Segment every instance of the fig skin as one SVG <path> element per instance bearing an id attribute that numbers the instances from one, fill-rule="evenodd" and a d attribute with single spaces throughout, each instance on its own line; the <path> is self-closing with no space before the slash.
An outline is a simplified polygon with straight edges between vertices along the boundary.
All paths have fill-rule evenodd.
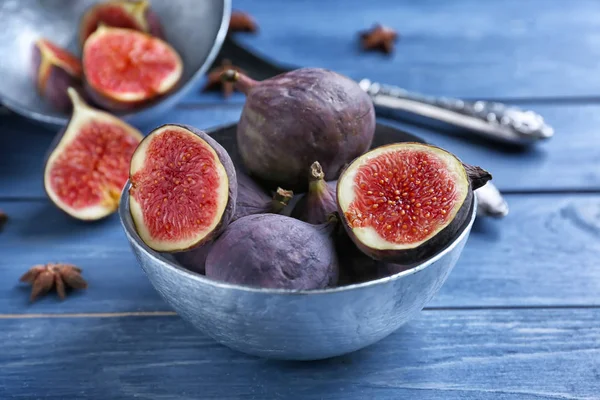
<path id="1" fill-rule="evenodd" d="M 163 31 L 162 24 L 158 16 L 152 9 L 148 0 L 110 0 L 98 3 L 89 7 L 83 15 L 80 21 L 79 32 L 79 43 L 82 48 L 86 40 L 97 28 L 101 24 L 109 26 L 133 29 L 150 34 L 164 40 L 165 38 Z M 128 26 L 118 26 L 109 22 L 99 14 L 111 7 L 116 7 L 122 10 L 123 14 L 130 17 Z"/>
<path id="2" fill-rule="evenodd" d="M 83 213 L 72 208 L 62 202 L 54 193 L 50 187 L 49 178 L 48 176 L 52 167 L 51 163 L 54 153 L 60 152 L 63 140 L 68 140 L 73 134 L 71 129 L 76 129 L 80 122 L 79 119 L 92 117 L 97 120 L 117 125 L 128 131 L 129 135 L 137 140 L 139 144 L 143 139 L 143 135 L 139 130 L 116 117 L 104 111 L 95 108 L 86 103 L 85 99 L 73 88 L 71 87 L 66 90 L 72 104 L 72 112 L 69 121 L 57 134 L 50 145 L 45 157 L 44 166 L 44 189 L 49 199 L 61 210 L 68 215 L 74 218 L 85 221 L 90 221 L 99 220 L 107 217 L 117 211 L 121 193 L 120 189 L 110 192 L 102 205 L 105 209 L 96 211 L 96 213 Z M 123 186 L 127 183 L 124 181 Z"/>
<path id="3" fill-rule="evenodd" d="M 234 82 L 237 89 L 247 96 L 237 128 L 237 143 L 242 160 L 251 175 L 272 188 L 278 186 L 285 187 L 298 193 L 304 192 L 307 188 L 306 172 L 314 160 L 319 160 L 325 173 L 325 181 L 331 181 L 337 179 L 344 165 L 368 150 L 371 146 L 375 130 L 375 112 L 371 98 L 351 79 L 335 72 L 320 68 L 301 68 L 258 82 L 238 71 L 228 70 L 222 74 L 222 80 Z"/>
<path id="4" fill-rule="evenodd" d="M 237 189 L 237 199 L 235 207 L 235 211 L 230 223 L 245 216 L 250 215 L 268 213 L 273 213 L 277 214 L 283 211 L 293 197 L 293 193 L 279 188 L 271 197 L 258 185 L 249 177 L 241 171 L 236 169 Z M 215 241 L 212 241 L 190 251 L 173 254 L 179 264 L 192 271 L 201 274 L 205 274 L 205 262 L 212 245 Z"/>
<path id="5" fill-rule="evenodd" d="M 174 253 L 176 259 L 191 260 L 185 263 L 192 265 L 191 269 L 197 269 L 201 271 L 203 267 L 195 267 L 194 257 L 204 258 L 202 255 L 202 247 L 209 245 L 226 229 L 235 213 L 235 207 L 238 195 L 236 170 L 232 161 L 226 150 L 215 140 L 205 132 L 192 126 L 184 124 L 172 124 L 164 124 L 154 129 L 154 131 L 167 127 L 174 127 L 184 129 L 198 136 L 206 142 L 214 150 L 228 177 L 228 201 L 219 222 L 212 231 L 203 238 L 197 241 L 192 245 L 185 248 L 167 250 L 161 249 L 154 249 L 166 253 Z M 132 214 L 134 225 L 139 233 L 136 218 Z M 152 132 L 150 132 L 138 147 L 146 140 L 150 140 Z M 184 252 L 193 252 L 196 254 L 183 255 Z M 130 174 L 130 181 L 133 182 L 132 177 Z M 151 244 L 145 243 L 150 247 L 152 248 Z"/>
<path id="6" fill-rule="evenodd" d="M 86 96 L 90 99 L 97 105 L 108 111 L 115 112 L 120 112 L 136 110 L 149 104 L 157 102 L 173 93 L 179 86 L 183 71 L 183 62 L 178 52 L 169 44 L 165 41 L 157 37 L 154 37 L 144 32 L 104 26 L 100 26 L 88 39 L 83 48 L 83 82 L 82 86 Z M 122 93 L 103 91 L 104 88 L 95 87 L 90 81 L 89 76 L 89 64 L 86 71 L 86 58 L 88 53 L 88 49 L 87 45 L 98 37 L 107 32 L 117 30 L 127 34 L 150 37 L 154 40 L 158 41 L 162 41 L 164 46 L 170 50 L 176 61 L 176 68 L 172 71 L 177 77 L 168 88 L 160 91 L 153 91 L 138 99 L 126 99 L 118 98 Z"/>
<path id="7" fill-rule="evenodd" d="M 237 170 L 236 172 L 238 188 L 238 193 L 235 213 L 232 222 L 242 217 L 249 215 L 267 213 L 273 213 L 277 214 L 282 212 L 289 203 L 293 197 L 293 192 L 278 187 L 275 192 L 271 197 L 255 182 L 251 178 L 241 171 Z"/>
<path id="8" fill-rule="evenodd" d="M 291 212 L 291 216 L 298 219 L 311 224 L 321 224 L 327 221 L 329 215 L 337 210 L 337 204 L 336 185 L 337 181 L 327 182 L 323 179 L 325 175 L 321 167 L 320 163 L 316 161 L 311 165 L 309 173 L 309 179 L 308 192 L 303 195 Z"/>
<path id="9" fill-rule="evenodd" d="M 39 39 L 34 44 L 32 51 L 32 76 L 35 85 L 40 95 L 48 101 L 57 111 L 64 112 L 69 112 L 72 108 L 72 104 L 67 92 L 68 87 L 72 87 L 78 91 L 81 96 L 84 91 L 81 84 L 82 80 L 82 74 L 81 65 L 78 59 L 68 51 L 45 39 Z M 43 53 L 52 51 L 45 43 L 50 43 L 73 58 L 73 61 L 77 61 L 77 68 L 74 70 L 53 62 Z M 47 72 L 43 73 L 42 69 L 48 68 Z"/>
<path id="10" fill-rule="evenodd" d="M 338 184 L 337 189 L 337 206 L 342 225 L 345 229 L 347 234 L 351 239 L 359 250 L 374 260 L 381 261 L 388 263 L 405 264 L 412 264 L 421 262 L 435 255 L 456 238 L 464 224 L 471 214 L 474 197 L 474 191 L 483 186 L 488 181 L 492 179 L 492 175 L 487 171 L 479 167 L 466 164 L 461 161 L 454 154 L 453 156 L 461 163 L 466 173 L 468 184 L 468 189 L 467 194 L 460 208 L 453 219 L 439 232 L 434 236 L 417 247 L 406 249 L 377 249 L 369 246 L 356 237 L 339 202 L 341 186 L 343 185 Z M 421 143 L 413 143 L 419 146 L 423 146 L 441 150 L 449 154 L 447 151 L 432 145 L 425 145 Z M 350 169 L 351 165 L 350 163 L 341 174 L 340 178 Z M 379 149 L 395 145 L 394 144 L 377 148 Z M 412 143 L 406 142 L 406 144 L 414 144 Z"/>
<path id="11" fill-rule="evenodd" d="M 339 278 L 339 265 L 332 236 L 338 223 L 337 219 L 333 218 L 325 224 L 313 225 L 285 216 L 276 214 L 256 214 L 241 218 L 230 224 L 226 231 L 217 240 L 212 247 L 206 261 L 206 276 L 217 281 L 253 287 L 300 290 L 322 289 L 335 286 Z"/>

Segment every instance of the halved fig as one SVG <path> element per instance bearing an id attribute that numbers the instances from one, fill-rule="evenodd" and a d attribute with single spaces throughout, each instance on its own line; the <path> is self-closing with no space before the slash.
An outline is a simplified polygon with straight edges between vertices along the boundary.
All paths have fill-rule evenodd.
<path id="1" fill-rule="evenodd" d="M 83 51 L 83 69 L 85 77 L 85 88 L 97 103 L 110 110 L 122 110 L 134 108 L 166 94 L 172 90 L 181 79 L 183 68 L 182 60 L 176 50 L 163 40 L 144 33 L 128 29 L 101 26 L 86 40 Z"/>
<path id="2" fill-rule="evenodd" d="M 163 39 L 164 36 L 160 20 L 156 14 L 151 8 L 149 0 L 109 0 L 92 5 L 84 14 L 80 22 L 79 35 L 80 44 L 83 46 L 88 37 L 102 24 L 113 27 L 126 28 L 141 31 Z"/>
<path id="3" fill-rule="evenodd" d="M 82 75 L 82 66 L 80 61 L 76 56 L 52 42 L 44 38 L 40 38 L 34 43 L 32 56 L 33 66 L 33 76 L 38 92 L 54 106 L 58 110 L 66 112 L 71 108 L 71 101 L 67 93 L 68 87 L 80 87 Z"/>
<path id="4" fill-rule="evenodd" d="M 464 164 L 454 155 L 438 147 L 417 143 L 405 142 L 375 148 L 359 157 L 349 164 L 338 180 L 337 192 L 338 210 L 347 233 L 362 252 L 377 260 L 400 263 L 418 262 L 436 253 L 453 240 L 470 214 L 473 192 L 491 179 L 491 175 L 483 169 Z"/>
<path id="5" fill-rule="evenodd" d="M 140 144 L 131 159 L 130 174 L 130 209 L 134 224 L 141 239 L 152 249 L 164 252 L 176 252 L 193 250 L 213 240 L 227 227 L 235 211 L 235 204 L 237 197 L 237 184 L 235 170 L 230 157 L 224 148 L 206 133 L 187 125 L 167 124 L 154 129 Z"/>
<path id="6" fill-rule="evenodd" d="M 61 209 L 75 218 L 83 220 L 95 220 L 108 216 L 117 210 L 121 192 L 128 178 L 128 168 L 133 153 L 143 137 L 142 133 L 133 127 L 109 113 L 92 108 L 83 101 L 74 88 L 68 88 L 67 92 L 73 104 L 73 111 L 67 126 L 56 138 L 45 164 L 44 185 L 49 198 Z"/>

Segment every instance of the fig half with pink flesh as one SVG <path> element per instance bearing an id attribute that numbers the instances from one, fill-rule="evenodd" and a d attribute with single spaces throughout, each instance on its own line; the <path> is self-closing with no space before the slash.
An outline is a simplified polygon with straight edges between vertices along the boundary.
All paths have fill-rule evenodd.
<path id="1" fill-rule="evenodd" d="M 338 211 L 348 234 L 360 250 L 374 259 L 398 263 L 411 263 L 423 260 L 435 254 L 452 241 L 470 215 L 473 199 L 473 192 L 491 179 L 491 175 L 483 169 L 464 164 L 454 155 L 438 147 L 417 143 L 405 142 L 378 147 L 359 157 L 349 164 L 338 180 L 337 191 Z"/>
<path id="2" fill-rule="evenodd" d="M 163 40 L 144 33 L 128 29 L 101 26 L 86 40 L 83 50 L 83 69 L 85 77 L 85 88 L 93 100 L 108 110 L 123 110 L 132 109 L 163 96 L 172 91 L 181 79 L 183 68 L 182 60 L 176 50 Z"/>
<path id="3" fill-rule="evenodd" d="M 67 92 L 72 102 L 73 108 L 71 117 L 65 129 L 57 135 L 46 162 L 44 174 L 44 184 L 46 192 L 54 204 L 71 216 L 83 220 L 95 220 L 108 216 L 117 210 L 121 192 L 128 178 L 130 160 L 136 148 L 143 138 L 142 133 L 125 122 L 110 114 L 87 105 L 73 88 L 68 88 Z"/>
<path id="4" fill-rule="evenodd" d="M 141 31 L 163 39 L 164 37 L 161 23 L 157 15 L 151 8 L 149 0 L 110 0 L 95 4 L 86 11 L 80 21 L 79 38 L 82 47 L 88 38 L 100 25 L 104 25 L 112 27 L 125 28 Z"/>
<path id="5" fill-rule="evenodd" d="M 204 132 L 187 125 L 166 124 L 152 131 L 140 144 L 135 151 L 131 160 L 130 173 L 130 210 L 135 227 L 141 239 L 153 250 L 165 252 L 179 252 L 197 249 L 215 239 L 228 225 L 235 211 L 235 204 L 237 197 L 237 184 L 235 170 L 231 159 L 223 147 Z"/>
<path id="6" fill-rule="evenodd" d="M 32 60 L 33 62 L 33 76 L 36 87 L 39 93 L 55 108 L 60 111 L 66 112 L 70 110 L 71 106 L 71 101 L 67 92 L 68 87 L 80 88 L 82 76 L 82 66 L 80 61 L 76 56 L 47 39 L 41 38 L 36 41 L 33 48 Z"/>
<path id="7" fill-rule="evenodd" d="M 325 175 L 319 162 L 314 162 L 311 166 L 309 172 L 309 179 L 308 192 L 304 194 L 292 211 L 290 216 L 312 224 L 320 224 L 325 222 L 330 214 L 337 211 L 336 190 L 336 181 L 328 182 L 324 179 Z"/>

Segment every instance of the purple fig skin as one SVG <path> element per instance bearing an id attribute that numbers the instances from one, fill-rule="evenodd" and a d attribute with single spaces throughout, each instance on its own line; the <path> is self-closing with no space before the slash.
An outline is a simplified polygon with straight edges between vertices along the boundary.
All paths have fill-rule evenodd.
<path id="1" fill-rule="evenodd" d="M 204 275 L 205 273 L 205 265 L 206 259 L 210 251 L 214 241 L 210 242 L 193 249 L 186 251 L 172 254 L 175 259 L 180 265 L 193 272 Z"/>
<path id="2" fill-rule="evenodd" d="M 293 192 L 278 188 L 273 196 L 269 196 L 266 191 L 262 188 L 247 175 L 237 169 L 236 173 L 238 186 L 238 193 L 235 213 L 232 222 L 238 219 L 248 215 L 268 213 L 273 213 L 277 214 L 283 211 L 293 197 Z"/>
<path id="3" fill-rule="evenodd" d="M 236 88 L 246 94 L 246 101 L 237 128 L 237 144 L 243 161 L 250 174 L 271 187 L 279 186 L 288 188 L 298 193 L 304 192 L 307 187 L 306 172 L 314 160 L 319 160 L 325 173 L 325 181 L 337 179 L 344 165 L 368 150 L 372 144 L 375 128 L 375 112 L 371 98 L 350 78 L 329 70 L 318 68 L 301 68 L 258 82 L 236 71 L 227 71 L 222 75 L 222 79 L 236 82 Z"/>
<path id="4" fill-rule="evenodd" d="M 32 76 L 34 84 L 41 95 L 46 100 L 58 111 L 67 113 L 71 111 L 72 107 L 71 101 L 67 93 L 68 87 L 73 87 L 81 96 L 83 93 L 80 77 L 74 76 L 58 65 L 51 65 L 45 83 L 39 82 L 39 71 L 42 61 L 42 55 L 40 50 L 35 44 L 32 49 Z M 43 89 L 39 88 L 43 85 Z"/>
<path id="5" fill-rule="evenodd" d="M 492 175 L 488 172 L 479 167 L 469 165 L 463 163 L 467 176 L 469 184 L 467 195 L 459 210 L 453 219 L 441 231 L 431 238 L 417 247 L 411 249 L 397 250 L 384 250 L 371 248 L 356 237 L 338 201 L 337 205 L 342 225 L 345 229 L 347 234 L 358 248 L 366 255 L 375 260 L 382 261 L 389 263 L 406 264 L 411 264 L 421 262 L 435 255 L 453 241 L 461 231 L 472 212 L 474 196 L 474 191 L 492 179 Z M 340 194 L 340 188 L 338 184 L 338 199 Z M 345 169 L 342 174 L 346 173 Z"/>
<path id="6" fill-rule="evenodd" d="M 166 40 L 166 36 L 165 36 L 161 21 L 157 13 L 155 12 L 149 7 L 146 11 L 146 19 L 148 23 L 149 27 L 149 32 L 150 34 L 163 40 Z"/>
<path id="7" fill-rule="evenodd" d="M 327 182 L 324 179 L 324 173 L 319 162 L 315 162 L 310 166 L 308 192 L 300 199 L 292 211 L 290 216 L 311 224 L 321 224 L 327 221 L 330 214 L 337 211 L 337 204 L 336 185 L 337 181 Z"/>
<path id="8" fill-rule="evenodd" d="M 252 287 L 301 290 L 322 289 L 336 285 L 339 278 L 339 266 L 332 235 L 338 223 L 336 219 L 321 225 L 312 225 L 286 216 L 275 214 L 257 214 L 241 218 L 230 224 L 228 228 L 216 241 L 212 247 L 206 260 L 206 276 L 219 281 Z"/>

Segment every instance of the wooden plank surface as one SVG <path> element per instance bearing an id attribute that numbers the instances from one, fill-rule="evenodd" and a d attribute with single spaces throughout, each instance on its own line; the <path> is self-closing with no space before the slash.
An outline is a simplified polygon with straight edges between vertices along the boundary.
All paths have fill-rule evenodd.
<path id="1" fill-rule="evenodd" d="M 56 399 L 93 397 L 107 399 L 135 398 L 154 399 L 291 399 L 359 399 L 396 400 L 400 398 L 438 399 L 529 400 L 552 399 L 597 399 L 600 385 L 600 311 L 596 309 L 573 310 L 427 311 L 379 343 L 349 355 L 319 362 L 283 362 L 258 359 L 225 348 L 193 329 L 177 317 L 0 319 L 0 341 L 4 344 L 0 359 L 0 397 Z"/>
<path id="2" fill-rule="evenodd" d="M 597 45 L 597 37 L 600 31 L 597 21 L 600 17 L 600 3 L 593 0 L 570 0 L 567 7 L 564 0 L 509 0 L 491 3 L 474 0 L 462 0 L 449 2 L 428 0 L 415 2 L 390 0 L 367 2 L 360 0 L 309 0 L 290 2 L 236 0 L 233 7 L 252 13 L 261 29 L 256 35 L 239 34 L 235 37 L 254 50 L 280 62 L 293 65 L 330 68 L 356 79 L 366 78 L 384 83 L 399 85 L 407 89 L 428 94 L 475 98 L 509 98 L 595 96 L 600 95 L 600 77 L 597 72 L 600 49 Z M 370 27 L 377 22 L 396 28 L 400 36 L 395 52 L 389 56 L 378 53 L 362 53 L 358 46 L 357 32 Z M 189 95 L 185 101 L 211 101 L 195 92 Z"/>
<path id="3" fill-rule="evenodd" d="M 466 161 L 489 169 L 494 176 L 494 182 L 501 190 L 514 191 L 600 190 L 600 170 L 597 166 L 600 159 L 600 134 L 597 128 L 600 124 L 600 106 L 561 106 L 539 105 L 532 108 L 543 114 L 556 130 L 556 135 L 551 140 L 528 149 L 509 148 L 447 135 L 417 126 L 389 121 L 396 126 L 453 152 Z M 44 198 L 43 181 L 43 161 L 55 133 L 15 116 L 3 118 L 2 131 L 0 138 L 0 198 Z M 239 118 L 241 106 L 204 107 L 200 108 L 182 106 L 172 112 L 164 122 L 186 123 L 204 129 L 227 123 L 234 123 Z M 155 126 L 140 127 L 145 134 Z"/>
<path id="4" fill-rule="evenodd" d="M 553 306 L 600 305 L 600 271 L 597 266 L 600 249 L 600 195 L 574 195 L 570 196 L 544 195 L 532 196 L 512 195 L 508 197 L 512 211 L 505 220 L 478 219 L 461 258 L 447 281 L 428 307 L 466 307 Z M 0 313 L 37 313 L 42 312 L 63 313 L 86 312 L 163 311 L 170 309 L 154 290 L 132 254 L 116 215 L 97 223 L 82 223 L 69 218 L 44 201 L 29 202 L 0 202 L 0 208 L 5 210 L 12 218 L 0 235 L 0 274 L 3 278 L 0 282 Z M 71 262 L 81 266 L 91 286 L 85 293 L 76 293 L 61 304 L 54 294 L 31 305 L 28 301 L 29 286 L 18 284 L 18 277 L 32 265 L 46 262 Z"/>

